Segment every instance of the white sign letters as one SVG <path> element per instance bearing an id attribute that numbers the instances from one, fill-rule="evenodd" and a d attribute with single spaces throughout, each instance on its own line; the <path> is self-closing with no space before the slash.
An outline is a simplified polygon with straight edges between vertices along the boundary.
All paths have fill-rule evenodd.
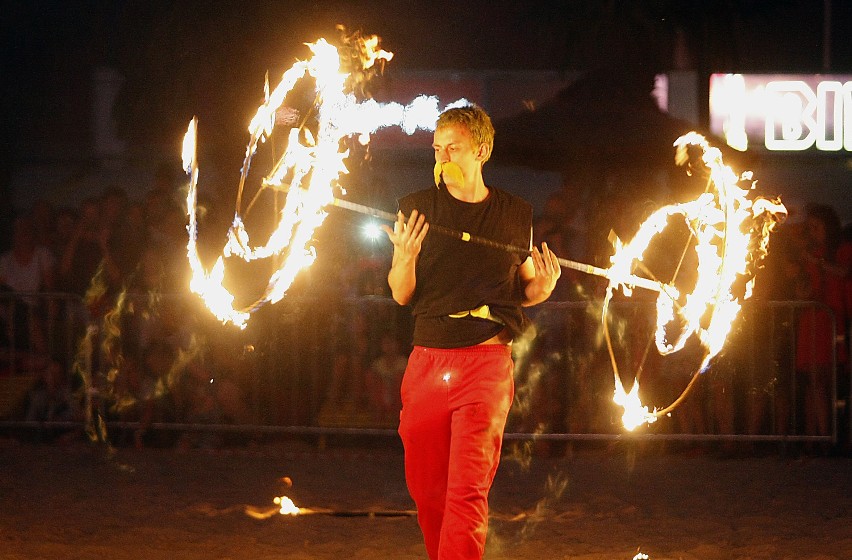
<path id="1" fill-rule="evenodd" d="M 744 150 L 751 144 L 762 144 L 766 149 L 774 151 L 802 151 L 814 149 L 827 152 L 852 151 L 852 76 L 808 75 L 764 75 L 718 74 L 711 77 L 710 96 L 711 130 L 716 134 L 722 135 L 733 148 Z"/>

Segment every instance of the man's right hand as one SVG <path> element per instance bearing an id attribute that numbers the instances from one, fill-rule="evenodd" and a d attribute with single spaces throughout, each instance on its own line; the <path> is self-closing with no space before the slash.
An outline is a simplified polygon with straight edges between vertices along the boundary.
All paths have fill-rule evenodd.
<path id="1" fill-rule="evenodd" d="M 392 230 L 388 225 L 383 225 L 382 228 L 386 233 L 394 246 L 394 263 L 399 259 L 403 261 L 414 260 L 419 254 L 424 239 L 429 227 L 424 215 L 420 214 L 414 209 L 406 222 L 403 212 L 398 212 L 396 221 Z"/>
<path id="2" fill-rule="evenodd" d="M 386 225 L 381 226 L 394 246 L 392 264 L 388 276 L 388 281 L 394 300 L 403 305 L 408 304 L 413 296 L 416 285 L 416 261 L 422 247 L 422 243 L 428 231 L 429 227 L 424 216 L 413 210 L 407 221 L 402 213 L 398 213 L 393 229 Z"/>

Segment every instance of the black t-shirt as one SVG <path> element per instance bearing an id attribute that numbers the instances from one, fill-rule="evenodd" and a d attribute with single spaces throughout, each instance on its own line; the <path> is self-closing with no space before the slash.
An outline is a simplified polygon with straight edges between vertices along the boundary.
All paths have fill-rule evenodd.
<path id="1" fill-rule="evenodd" d="M 489 339 L 507 327 L 514 337 L 520 335 L 529 324 L 521 309 L 524 296 L 518 269 L 527 257 L 521 254 L 466 241 L 430 230 L 425 239 L 416 266 L 416 287 L 412 302 L 415 324 L 413 341 L 415 345 L 440 348 L 453 348 L 474 345 Z M 517 247 L 528 248 L 531 242 L 532 208 L 526 201 L 505 191 L 490 187 L 488 197 L 483 201 L 475 203 L 460 201 L 443 189 L 432 187 L 406 196 L 399 201 L 399 208 L 407 217 L 414 208 L 424 215 L 427 222 Z M 487 304 L 496 321 L 467 315 L 459 318 L 449 316 L 478 308 Z"/>

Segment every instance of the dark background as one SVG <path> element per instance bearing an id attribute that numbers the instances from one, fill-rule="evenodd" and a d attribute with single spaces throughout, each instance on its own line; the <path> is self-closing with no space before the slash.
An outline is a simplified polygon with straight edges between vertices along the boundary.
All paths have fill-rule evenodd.
<path id="1" fill-rule="evenodd" d="M 785 0 L 765 1 L 723 0 L 581 0 L 557 2 L 503 2 L 468 0 L 463 2 L 361 1 L 200 1 L 154 2 L 139 0 L 107 1 L 2 1 L 2 82 L 3 130 L 11 159 L 38 157 L 39 146 L 58 144 L 84 145 L 89 137 L 91 76 L 94 68 L 110 65 L 127 78 L 116 108 L 121 133 L 130 140 L 162 139 L 185 127 L 186 114 L 197 114 L 223 133 L 244 129 L 244 120 L 259 104 L 264 73 L 275 76 L 308 53 L 302 43 L 335 35 L 335 23 L 381 36 L 383 45 L 396 55 L 388 69 L 516 69 L 582 71 L 610 68 L 626 78 L 674 69 L 696 69 L 702 77 L 714 72 L 842 73 L 852 71 L 852 42 L 846 37 L 852 26 L 852 0 Z M 826 52 L 824 9 L 830 5 L 829 48 Z"/>
<path id="2" fill-rule="evenodd" d="M 452 2 L 375 1 L 202 1 L 152 2 L 147 0 L 99 1 L 28 1 L 0 3 L 2 58 L 0 70 L 0 105 L 3 109 L 0 184 L 8 195 L 10 178 L 21 164 L 85 161 L 92 156 L 92 76 L 95 68 L 114 67 L 125 79 L 114 109 L 118 131 L 131 150 L 173 143 L 185 130 L 188 115 L 197 115 L 205 125 L 205 146 L 238 154 L 244 149 L 246 120 L 261 102 L 264 75 L 268 72 L 274 85 L 283 70 L 308 54 L 305 44 L 321 37 L 334 38 L 336 23 L 382 37 L 382 45 L 396 56 L 385 72 L 416 70 L 545 70 L 598 73 L 609 76 L 606 87 L 645 96 L 653 74 L 670 70 L 696 70 L 700 95 L 706 96 L 707 79 L 712 72 L 852 73 L 852 41 L 847 40 L 852 24 L 852 0 L 670 0 L 579 0 L 556 2 L 503 2 L 472 0 Z M 699 101 L 701 125 L 706 125 L 706 98 Z M 593 95 L 583 103 L 595 104 Z"/>

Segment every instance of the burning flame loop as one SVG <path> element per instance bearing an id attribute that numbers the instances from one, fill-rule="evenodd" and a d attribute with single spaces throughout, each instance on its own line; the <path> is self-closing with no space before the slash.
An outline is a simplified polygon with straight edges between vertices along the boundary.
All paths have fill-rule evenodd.
<path id="1" fill-rule="evenodd" d="M 286 71 L 277 87 L 269 93 L 267 86 L 265 102 L 259 107 L 249 126 L 250 139 L 246 149 L 241 178 L 241 189 L 258 145 L 271 135 L 276 122 L 276 111 L 281 108 L 287 95 L 302 78 L 312 77 L 315 81 L 317 127 L 314 135 L 308 129 L 291 128 L 285 151 L 263 182 L 264 187 L 286 187 L 288 194 L 275 229 L 263 246 L 252 247 L 240 211 L 239 196 L 234 219 L 221 255 L 209 271 L 205 270 L 198 253 L 196 206 L 199 170 L 196 155 L 197 119 L 190 121 L 183 143 L 183 167 L 191 180 L 187 196 L 188 234 L 187 254 L 192 274 L 190 289 L 201 297 L 209 309 L 221 321 L 244 329 L 251 313 L 266 303 L 275 303 L 283 297 L 299 272 L 313 263 L 317 255 L 310 244 L 314 230 L 322 224 L 326 216 L 325 207 L 334 201 L 334 187 L 347 171 L 344 161 L 349 152 L 340 149 L 342 138 L 357 135 L 362 144 L 368 142 L 370 134 L 383 127 L 399 125 L 408 135 L 419 129 L 432 130 L 441 111 L 437 97 L 420 96 L 406 106 L 396 103 L 379 103 L 371 99 L 359 102 L 346 86 L 349 75 L 341 71 L 341 56 L 336 47 L 322 39 L 308 46 L 312 54 L 310 59 L 296 62 Z M 234 307 L 234 297 L 223 285 L 226 257 L 238 257 L 248 261 L 286 254 L 279 267 L 272 275 L 262 296 L 251 305 L 240 309 Z M 378 60 L 391 60 L 392 54 L 378 48 L 378 37 L 360 39 L 361 64 L 363 69 L 371 68 Z M 462 99 L 445 107 L 464 105 L 468 102 Z"/>
<path id="2" fill-rule="evenodd" d="M 687 147 L 696 146 L 702 149 L 703 161 L 710 173 L 710 189 L 693 201 L 665 206 L 652 213 L 641 225 L 632 240 L 624 245 L 617 241 L 608 274 L 609 281 L 604 302 L 602 320 L 607 330 L 607 310 L 614 291 L 620 288 L 626 297 L 631 295 L 633 287 L 630 282 L 634 264 L 642 261 L 650 241 L 665 228 L 670 216 L 682 215 L 695 240 L 698 257 L 698 277 L 694 290 L 683 298 L 673 284 L 662 285 L 656 303 L 657 317 L 655 339 L 657 350 L 664 356 L 683 349 L 688 338 L 695 334 L 703 350 L 703 358 L 696 374 L 703 372 L 711 360 L 722 348 L 743 301 L 751 296 L 754 280 L 753 271 L 766 253 L 769 235 L 775 225 L 786 216 L 786 208 L 779 202 L 757 197 L 754 201 L 748 198 L 749 191 L 740 187 L 738 182 L 752 178 L 749 172 L 738 177 L 731 168 L 723 164 L 721 150 L 712 146 L 699 134 L 692 132 L 679 138 L 675 143 L 679 164 L 685 161 Z M 691 384 L 676 402 L 661 411 L 643 406 L 638 395 L 638 378 L 629 393 L 625 392 L 613 358 L 615 378 L 614 402 L 624 408 L 623 422 L 628 431 L 670 412 L 685 395 Z M 738 279 L 747 279 L 744 294 L 734 295 L 732 288 Z M 668 333 L 673 329 L 677 331 L 673 340 L 669 340 Z"/>
<path id="3" fill-rule="evenodd" d="M 198 253 L 196 205 L 199 170 L 197 159 L 197 120 L 192 118 L 183 141 L 183 166 L 190 180 L 187 196 L 188 234 L 187 253 L 192 275 L 189 289 L 200 296 L 217 319 L 244 329 L 251 313 L 265 304 L 280 301 L 300 271 L 313 263 L 317 255 L 310 244 L 314 232 L 326 219 L 325 207 L 334 202 L 334 189 L 347 171 L 344 161 L 349 152 L 340 149 L 342 139 L 356 135 L 365 144 L 373 132 L 387 126 L 400 126 L 408 135 L 419 129 L 433 130 L 440 111 L 437 98 L 421 96 L 405 106 L 398 103 L 359 102 L 347 88 L 348 74 L 341 71 L 341 54 L 324 39 L 309 45 L 313 57 L 292 64 L 274 90 L 266 89 L 266 100 L 258 109 L 249 126 L 250 137 L 241 171 L 240 194 L 258 144 L 270 137 L 287 94 L 306 76 L 315 79 L 316 133 L 300 127 L 291 129 L 285 151 L 261 185 L 288 191 L 274 231 L 263 246 L 253 247 L 242 219 L 239 194 L 234 218 L 220 257 L 209 271 L 205 270 Z M 656 347 L 663 356 L 680 350 L 694 334 L 705 352 L 698 374 L 721 349 L 744 299 L 750 297 L 754 270 L 766 252 L 769 233 L 787 211 L 781 203 L 761 198 L 752 201 L 737 183 L 743 179 L 722 163 L 721 151 L 709 145 L 701 135 L 692 132 L 674 142 L 682 164 L 689 146 L 701 147 L 713 188 L 693 201 L 661 207 L 645 221 L 629 244 L 618 243 L 606 276 L 609 280 L 601 320 L 610 346 L 606 317 L 609 303 L 616 289 L 629 296 L 637 285 L 633 267 L 642 260 L 650 241 L 664 230 L 670 217 L 681 214 L 695 240 L 698 257 L 698 278 L 694 290 L 683 298 L 672 283 L 660 285 L 657 307 Z M 262 296 L 249 306 L 236 309 L 233 296 L 224 286 L 225 258 L 236 257 L 249 261 L 287 254 L 270 278 Z M 614 359 L 615 401 L 625 409 L 623 420 L 628 430 L 653 421 L 672 410 L 685 395 L 692 383 L 676 402 L 662 410 L 649 411 L 639 400 L 638 377 L 629 393 L 624 391 Z M 361 68 L 370 68 L 379 60 L 391 60 L 392 54 L 377 48 L 379 39 L 371 37 L 360 44 Z M 748 279 L 744 294 L 734 296 L 732 286 L 740 278 Z M 444 108 L 468 104 L 463 98 Z M 671 341 L 668 335 L 673 329 L 678 331 Z"/>

